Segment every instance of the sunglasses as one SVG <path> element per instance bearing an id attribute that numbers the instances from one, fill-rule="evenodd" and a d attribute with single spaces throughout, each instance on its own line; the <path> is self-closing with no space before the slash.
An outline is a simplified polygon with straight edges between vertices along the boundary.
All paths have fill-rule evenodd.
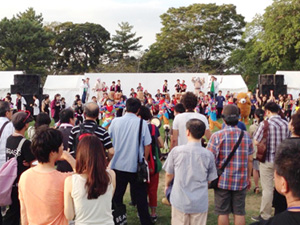
<path id="1" fill-rule="evenodd" d="M 26 110 L 25 112 L 27 115 L 25 119 L 24 118 L 23 123 L 25 123 L 28 118 L 29 118 L 31 114 L 30 111 Z"/>

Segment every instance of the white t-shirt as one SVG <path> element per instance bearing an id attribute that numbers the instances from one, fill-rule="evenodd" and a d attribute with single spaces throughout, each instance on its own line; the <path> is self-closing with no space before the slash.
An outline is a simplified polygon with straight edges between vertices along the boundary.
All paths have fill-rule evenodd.
<path id="1" fill-rule="evenodd" d="M 198 119 L 205 123 L 206 129 L 209 129 L 208 121 L 206 117 L 203 115 L 198 113 L 192 112 L 186 112 L 175 116 L 173 123 L 173 130 L 178 130 L 178 145 L 183 145 L 187 144 L 188 140 L 186 136 L 186 123 L 191 119 Z"/>
<path id="2" fill-rule="evenodd" d="M 6 142 L 8 137 L 13 134 L 14 130 L 14 128 L 12 122 L 9 122 L 5 127 L 2 133 L 0 140 L 0 168 L 6 161 Z M 10 120 L 6 117 L 0 117 L 0 129 L 1 129 L 5 122 Z"/>
<path id="3" fill-rule="evenodd" d="M 36 116 L 40 113 L 40 109 L 39 108 L 40 104 L 38 99 L 37 98 L 34 102 L 33 109 L 33 115 Z"/>

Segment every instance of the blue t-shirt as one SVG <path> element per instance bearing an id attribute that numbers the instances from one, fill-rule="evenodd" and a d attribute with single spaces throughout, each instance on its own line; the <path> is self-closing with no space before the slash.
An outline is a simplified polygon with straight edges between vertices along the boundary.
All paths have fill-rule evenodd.
<path id="1" fill-rule="evenodd" d="M 223 108 L 223 102 L 225 101 L 225 97 L 223 96 L 217 96 L 216 99 L 217 104 L 216 105 L 217 108 Z"/>

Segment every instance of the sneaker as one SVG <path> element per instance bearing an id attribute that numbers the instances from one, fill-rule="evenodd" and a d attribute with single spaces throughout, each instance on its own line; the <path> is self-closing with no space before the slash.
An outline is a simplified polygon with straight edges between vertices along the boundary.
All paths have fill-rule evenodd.
<path id="1" fill-rule="evenodd" d="M 260 215 L 256 217 L 252 216 L 251 219 L 256 222 L 265 221 L 261 216 L 262 215 Z"/>
<path id="2" fill-rule="evenodd" d="M 151 216 L 151 221 L 153 224 L 157 222 L 157 215 L 153 216 Z"/>

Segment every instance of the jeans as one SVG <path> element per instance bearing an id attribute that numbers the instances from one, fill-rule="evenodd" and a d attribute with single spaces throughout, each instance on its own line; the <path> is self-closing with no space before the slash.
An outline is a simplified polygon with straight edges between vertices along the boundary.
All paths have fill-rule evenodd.
<path id="1" fill-rule="evenodd" d="M 136 173 L 132 173 L 115 170 L 114 170 L 116 174 L 116 187 L 115 192 L 113 197 L 113 201 L 118 205 L 123 204 L 123 197 L 125 193 L 128 183 L 130 183 L 132 190 L 132 194 L 133 194 L 136 201 L 138 211 L 140 222 L 143 225 L 150 225 L 152 224 L 150 216 L 148 209 L 147 196 L 147 188 L 146 183 L 141 183 L 137 182 L 137 175 Z"/>

